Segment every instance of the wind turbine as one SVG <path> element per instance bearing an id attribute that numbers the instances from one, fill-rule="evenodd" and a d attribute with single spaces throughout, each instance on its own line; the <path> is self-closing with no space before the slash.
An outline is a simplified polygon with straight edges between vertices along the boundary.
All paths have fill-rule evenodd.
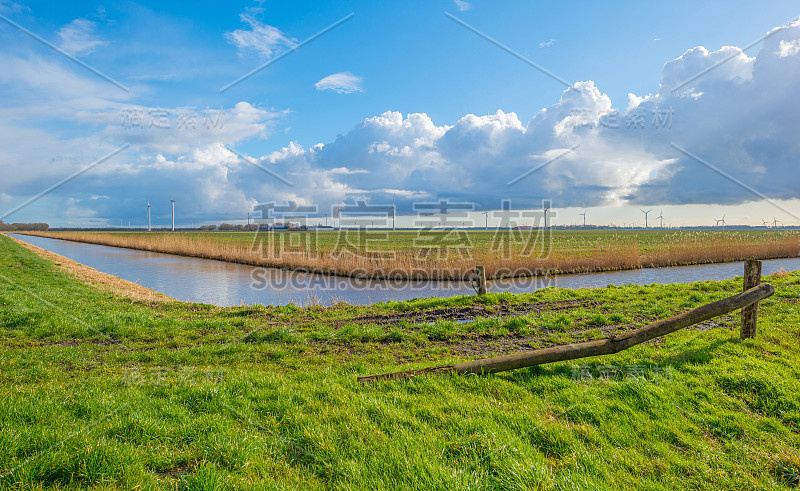
<path id="1" fill-rule="evenodd" d="M 480 215 L 483 215 L 483 229 L 485 230 L 489 230 L 489 212 L 487 211 L 482 211 L 477 213 Z"/>
<path id="2" fill-rule="evenodd" d="M 641 212 L 644 213 L 645 217 L 645 227 L 643 228 L 647 229 L 648 227 L 648 215 L 652 210 L 652 209 L 645 211 L 640 209 Z"/>
<path id="3" fill-rule="evenodd" d="M 778 222 L 776 218 L 777 217 L 773 217 L 773 228 L 777 228 L 777 224 Z"/>
<path id="4" fill-rule="evenodd" d="M 769 224 L 770 223 L 762 218 L 762 225 L 763 227 L 768 228 Z"/>
<path id="5" fill-rule="evenodd" d="M 715 222 L 715 226 L 719 226 L 719 223 L 722 222 L 722 226 L 724 229 L 725 225 L 725 219 L 724 221 L 725 215 L 722 215 L 724 216 L 720 219 L 714 219 L 716 223 Z"/>
<path id="6" fill-rule="evenodd" d="M 485 225 L 484 230 L 488 230 L 488 211 L 483 211 L 485 212 L 480 212 L 480 214 L 484 214 L 485 218 Z"/>
<path id="7" fill-rule="evenodd" d="M 169 201 L 171 202 L 172 210 L 172 232 L 176 231 L 175 230 L 175 201 L 176 200 L 172 199 Z"/>
<path id="8" fill-rule="evenodd" d="M 147 203 L 148 219 L 148 231 L 151 231 L 151 206 L 149 202 Z"/>
<path id="9" fill-rule="evenodd" d="M 660 213 L 661 214 L 657 217 L 660 221 L 660 226 L 661 227 L 658 227 L 663 229 L 663 210 L 661 210 Z"/>
<path id="10" fill-rule="evenodd" d="M 583 212 L 584 213 L 579 213 L 579 215 L 583 216 L 583 228 L 587 227 L 586 226 L 586 214 L 588 211 L 588 209 Z"/>
<path id="11" fill-rule="evenodd" d="M 542 207 L 544 214 L 544 228 L 546 231 L 548 227 L 547 222 L 547 214 L 551 206 L 551 201 L 549 200 L 544 200 L 543 203 Z"/>

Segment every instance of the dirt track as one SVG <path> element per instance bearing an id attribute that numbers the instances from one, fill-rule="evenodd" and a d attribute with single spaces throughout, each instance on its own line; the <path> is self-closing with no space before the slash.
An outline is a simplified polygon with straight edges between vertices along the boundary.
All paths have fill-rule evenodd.
<path id="1" fill-rule="evenodd" d="M 388 314 L 365 316 L 342 320 L 340 323 L 363 323 L 392 324 L 402 321 L 406 321 L 410 323 L 417 323 L 434 322 L 438 320 L 469 321 L 476 318 L 497 317 L 503 317 L 537 312 L 567 310 L 579 307 L 590 307 L 597 306 L 596 302 L 577 299 L 559 301 L 522 303 L 516 304 L 502 303 L 491 305 L 476 304 L 463 307 L 451 307 L 422 311 L 415 311 L 392 314 Z"/>

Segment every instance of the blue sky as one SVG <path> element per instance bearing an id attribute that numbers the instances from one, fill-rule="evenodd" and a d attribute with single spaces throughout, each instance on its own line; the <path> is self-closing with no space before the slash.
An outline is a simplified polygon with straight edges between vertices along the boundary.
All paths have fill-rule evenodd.
<path id="1" fill-rule="evenodd" d="M 591 208 L 600 220 L 625 224 L 639 218 L 641 207 L 667 208 L 672 224 L 704 224 L 729 209 L 728 222 L 756 224 L 775 214 L 786 224 L 798 224 L 796 139 L 798 102 L 790 86 L 800 73 L 796 53 L 798 5 L 792 2 L 575 3 L 499 1 L 341 2 L 179 3 L 0 2 L 0 14 L 130 89 L 126 92 L 5 22 L 0 23 L 0 111 L 3 115 L 0 168 L 7 177 L 0 184 L 0 215 L 127 143 L 130 147 L 5 218 L 9 221 L 43 220 L 55 225 L 113 225 L 131 218 L 142 225 L 142 202 L 168 202 L 173 197 L 184 205 L 181 221 L 194 224 L 239 218 L 257 202 L 292 200 L 317 204 L 321 210 L 350 200 L 395 201 L 409 213 L 415 200 L 473 200 L 476 210 L 499 208 L 502 199 L 511 199 L 521 208 L 552 198 L 565 223 L 578 223 L 577 209 Z M 352 13 L 350 19 L 249 78 L 220 93 L 222 87 Z M 447 17 L 447 12 L 567 82 L 557 81 Z M 508 182 L 571 148 L 576 149 L 513 187 Z M 665 80 L 673 85 L 728 59 L 676 93 L 665 89 Z M 624 128 L 632 110 L 646 114 L 648 128 Z M 619 111 L 622 129 L 610 129 L 599 123 L 612 111 Z M 788 26 L 742 53 L 724 47 L 745 47 L 779 26 Z M 223 110 L 218 126 L 202 129 L 209 110 Z M 651 120 L 657 113 L 669 118 L 669 127 L 655 128 Z M 179 116 L 195 118 L 194 127 L 177 128 Z M 150 127 L 160 113 L 170 128 Z M 144 129 L 130 124 L 134 114 L 143 115 Z M 163 222 L 168 205 L 153 213 Z M 289 187 L 262 168 L 287 178 Z"/>

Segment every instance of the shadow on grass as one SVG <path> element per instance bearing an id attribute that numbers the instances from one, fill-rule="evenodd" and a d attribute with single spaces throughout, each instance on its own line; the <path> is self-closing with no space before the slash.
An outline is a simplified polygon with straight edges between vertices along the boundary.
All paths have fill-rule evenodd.
<path id="1" fill-rule="evenodd" d="M 715 356 L 718 356 L 717 352 L 718 348 L 731 343 L 740 344 L 740 338 L 730 338 L 717 340 L 705 346 L 682 351 L 674 354 L 666 358 L 662 361 L 662 365 L 667 365 L 677 369 L 681 368 L 686 365 L 709 364 Z"/>
<path id="2" fill-rule="evenodd" d="M 629 361 L 625 363 L 613 362 L 609 359 L 602 356 L 589 357 L 577 359 L 571 361 L 593 366 L 652 366 L 657 365 L 679 369 L 687 365 L 702 365 L 710 363 L 718 353 L 720 347 L 733 343 L 738 344 L 742 341 L 737 338 L 729 338 L 717 340 L 707 345 L 676 353 L 656 363 L 652 358 L 641 358 Z M 523 368 L 495 375 L 487 375 L 501 377 L 509 382 L 524 381 L 533 378 L 543 379 L 548 378 L 574 378 L 575 372 L 575 366 L 561 363 L 556 365 L 541 365 Z"/>

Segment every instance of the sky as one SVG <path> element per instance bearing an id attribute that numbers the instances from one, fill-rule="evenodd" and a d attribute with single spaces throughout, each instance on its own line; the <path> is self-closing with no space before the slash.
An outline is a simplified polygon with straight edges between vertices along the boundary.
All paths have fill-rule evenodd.
<path id="1" fill-rule="evenodd" d="M 581 224 L 586 209 L 587 224 L 642 226 L 648 209 L 667 226 L 712 225 L 724 215 L 726 223 L 800 225 L 800 102 L 796 89 L 800 74 L 800 5 L 796 2 L 572 2 L 568 8 L 557 2 L 433 0 L 401 2 L 114 2 L 35 2 L 0 0 L 0 219 L 9 222 L 47 221 L 52 226 L 145 226 L 150 202 L 154 227 L 169 224 L 171 199 L 175 199 L 178 226 L 240 221 L 260 203 L 299 203 L 321 217 L 343 204 L 394 205 L 409 226 L 431 202 L 474 212 L 465 219 L 483 225 L 481 211 L 540 208 L 545 199 L 552 204 L 554 225 Z"/>

